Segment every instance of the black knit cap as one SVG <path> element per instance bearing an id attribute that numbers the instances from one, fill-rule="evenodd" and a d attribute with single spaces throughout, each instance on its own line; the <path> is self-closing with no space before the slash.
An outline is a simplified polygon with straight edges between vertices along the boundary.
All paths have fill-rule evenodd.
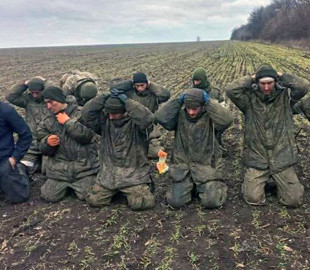
<path id="1" fill-rule="evenodd" d="M 142 73 L 143 72 L 139 72 L 133 75 L 133 83 L 148 83 L 148 82 L 146 74 Z"/>
<path id="2" fill-rule="evenodd" d="M 266 77 L 271 77 L 277 80 L 277 73 L 276 71 L 271 65 L 267 64 L 264 64 L 260 65 L 256 72 L 256 80 L 258 83 L 259 79 Z"/>
<path id="3" fill-rule="evenodd" d="M 110 96 L 106 101 L 105 104 L 105 111 L 108 113 L 116 114 L 117 113 L 124 113 L 126 112 L 125 105 L 122 101 L 119 100 L 119 98 Z"/>
<path id="4" fill-rule="evenodd" d="M 28 87 L 29 91 L 43 91 L 44 89 L 44 81 L 38 78 L 33 78 L 31 79 L 30 79 L 28 83 Z"/>
<path id="5" fill-rule="evenodd" d="M 48 99 L 52 100 L 57 101 L 64 104 L 65 102 L 66 104 L 66 97 L 63 92 L 59 87 L 55 86 L 49 86 L 43 91 L 43 95 L 44 99 Z"/>

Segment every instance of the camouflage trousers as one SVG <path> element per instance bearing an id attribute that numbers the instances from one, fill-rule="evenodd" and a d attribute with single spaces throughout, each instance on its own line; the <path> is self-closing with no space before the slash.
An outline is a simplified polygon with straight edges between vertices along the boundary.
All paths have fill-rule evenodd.
<path id="1" fill-rule="evenodd" d="M 271 175 L 269 170 L 259 170 L 252 168 L 248 168 L 246 171 L 243 184 L 242 185 L 242 191 L 245 201 L 250 204 L 255 205 L 264 205 L 266 200 L 264 187 L 267 181 L 272 177 L 277 187 L 277 194 L 280 202 L 284 205 L 293 207 L 297 207 L 302 203 L 304 191 L 304 187 L 299 181 L 293 167 L 292 166 L 278 173 Z"/>
<path id="2" fill-rule="evenodd" d="M 129 207 L 133 210 L 143 210 L 155 207 L 155 198 L 153 194 L 152 194 L 148 185 L 144 184 L 129 187 L 118 189 L 112 190 L 105 188 L 101 186 L 96 183 L 92 188 L 88 194 L 86 198 L 87 203 L 94 207 L 102 207 L 110 205 L 112 197 L 118 192 L 122 192 L 126 196 L 128 203 Z"/>
<path id="3" fill-rule="evenodd" d="M 201 205 L 206 208 L 210 208 L 210 209 L 219 207 L 225 203 L 227 196 L 227 188 L 226 184 L 218 180 L 213 181 L 209 181 L 205 183 L 201 184 L 197 184 L 196 186 L 189 174 L 183 181 L 179 182 L 172 182 L 171 186 L 166 195 L 166 199 L 167 203 L 173 207 L 178 208 L 183 206 L 188 203 L 192 200 L 192 194 L 195 188 L 198 195 L 200 199 Z"/>
<path id="4" fill-rule="evenodd" d="M 60 181 L 52 179 L 47 179 L 47 180 L 41 188 L 41 196 L 46 200 L 50 202 L 56 202 L 62 199 L 66 196 L 67 192 L 70 187 L 75 193 L 78 199 L 83 200 L 85 200 L 85 198 L 87 194 L 93 185 L 95 181 L 96 175 L 91 175 L 73 182 Z"/>

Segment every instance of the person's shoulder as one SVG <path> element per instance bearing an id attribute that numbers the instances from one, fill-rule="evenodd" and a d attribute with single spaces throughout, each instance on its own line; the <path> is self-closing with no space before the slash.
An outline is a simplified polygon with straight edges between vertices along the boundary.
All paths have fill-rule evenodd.
<path id="1" fill-rule="evenodd" d="M 13 107 L 7 103 L 2 101 L 0 101 L 0 104 L 2 113 L 9 113 L 17 111 L 13 108 L 15 107 Z"/>

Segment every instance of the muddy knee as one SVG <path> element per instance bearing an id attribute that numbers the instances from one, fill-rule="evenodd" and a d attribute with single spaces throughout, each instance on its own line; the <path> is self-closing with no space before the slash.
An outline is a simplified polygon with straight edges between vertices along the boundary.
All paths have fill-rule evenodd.
<path id="1" fill-rule="evenodd" d="M 59 181 L 51 180 L 47 180 L 43 186 L 41 188 L 41 197 L 47 201 L 50 202 L 57 202 L 61 200 L 61 199 L 65 197 L 67 188 L 65 184 Z"/>
<path id="2" fill-rule="evenodd" d="M 150 194 L 143 195 L 139 195 L 137 196 L 131 195 L 127 197 L 129 207 L 133 210 L 137 211 L 139 210 L 143 210 L 153 208 L 155 205 L 155 198 L 153 194 L 149 193 Z"/>
<path id="3" fill-rule="evenodd" d="M 288 190 L 282 194 L 279 195 L 279 199 L 282 204 L 289 207 L 297 207 L 301 205 L 303 200 L 304 193 L 304 189 L 303 185 L 299 184 L 297 185 L 295 185 L 293 189 L 292 187 L 290 190 Z"/>
<path id="4" fill-rule="evenodd" d="M 225 202 L 227 198 L 227 186 L 223 182 L 217 181 L 211 181 L 204 184 L 202 185 L 197 187 L 201 201 L 201 205 L 206 208 L 211 208 L 209 209 L 216 208 L 222 206 Z"/>

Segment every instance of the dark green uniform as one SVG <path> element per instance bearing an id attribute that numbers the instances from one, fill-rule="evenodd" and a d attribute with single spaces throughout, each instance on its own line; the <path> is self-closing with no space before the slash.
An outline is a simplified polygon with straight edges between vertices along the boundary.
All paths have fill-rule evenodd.
<path id="1" fill-rule="evenodd" d="M 124 89 L 126 95 L 131 99 L 137 101 L 146 107 L 154 114 L 158 109 L 159 104 L 167 101 L 170 97 L 170 91 L 167 89 L 156 84 L 151 82 L 149 86 L 146 90 L 142 92 L 138 92 L 135 88 L 134 83 L 130 80 L 114 85 L 110 87 L 113 88 Z M 157 154 L 160 149 L 160 133 L 158 128 L 156 125 L 151 127 L 148 131 L 149 143 L 148 156 L 151 158 L 157 157 Z"/>
<path id="2" fill-rule="evenodd" d="M 86 199 L 89 204 L 93 206 L 98 207 L 109 205 L 113 195 L 120 191 L 124 193 L 127 197 L 129 206 L 134 210 L 140 210 L 150 208 L 155 205 L 155 199 L 149 188 L 148 184 L 151 183 L 150 174 L 150 168 L 147 156 L 147 147 L 148 143 L 146 133 L 146 129 L 153 123 L 153 115 L 150 110 L 134 100 L 128 99 L 125 104 L 127 114 L 124 118 L 116 120 L 110 120 L 104 109 L 107 96 L 101 95 L 86 103 L 84 107 L 82 116 L 84 124 L 92 129 L 101 136 L 101 145 L 99 150 L 101 161 L 100 173 L 97 178 L 95 184 Z"/>
<path id="3" fill-rule="evenodd" d="M 219 87 L 212 86 L 207 77 L 206 70 L 202 68 L 198 68 L 194 70 L 192 78 L 192 81 L 196 80 L 200 80 L 201 81 L 200 83 L 195 85 L 193 82 L 193 87 L 201 89 L 207 92 L 210 96 L 210 98 L 217 100 L 220 104 L 221 103 L 224 101 L 224 97 L 223 92 Z"/>
<path id="4" fill-rule="evenodd" d="M 226 184 L 222 182 L 223 178 L 223 168 L 222 153 L 218 142 L 215 138 L 215 131 L 223 131 L 233 122 L 229 111 L 222 106 L 216 101 L 211 99 L 209 103 L 205 105 L 203 113 L 197 118 L 193 119 L 188 116 L 185 108 L 182 108 L 182 104 L 179 99 L 174 99 L 169 101 L 160 108 L 155 114 L 155 120 L 167 130 L 175 130 L 175 139 L 173 151 L 173 156 L 170 167 L 169 172 L 172 182 L 170 189 L 167 194 L 167 202 L 174 207 L 179 207 L 191 201 L 191 194 L 195 184 L 201 203 L 205 207 L 210 208 L 219 207 L 225 202 L 227 195 L 227 188 Z"/>
<path id="5" fill-rule="evenodd" d="M 32 133 L 32 143 L 29 149 L 26 154 L 22 159 L 21 163 L 28 167 L 29 173 L 31 174 L 40 169 L 41 165 L 42 158 L 42 154 L 39 148 L 39 143 L 37 139 L 37 129 L 39 124 L 42 120 L 44 116 L 48 113 L 48 111 L 45 105 L 43 97 L 37 100 L 33 98 L 30 92 L 24 93 L 29 89 L 23 82 L 17 84 L 12 87 L 11 93 L 6 96 L 6 99 L 11 103 L 17 106 L 25 109 L 25 120 L 29 127 Z M 45 82 L 45 86 L 50 83 Z"/>
<path id="6" fill-rule="evenodd" d="M 95 178 L 99 170 L 99 164 L 97 146 L 95 142 L 95 135 L 93 131 L 79 123 L 81 112 L 80 106 L 70 104 L 64 111 L 71 119 L 63 125 L 59 124 L 55 116 L 51 112 L 47 115 L 40 124 L 38 130 L 38 139 L 41 140 L 40 144 L 40 148 L 43 154 L 48 156 L 46 167 L 46 175 L 48 179 L 41 188 L 41 196 L 48 201 L 55 202 L 63 198 L 66 194 L 68 188 L 72 188 L 79 199 L 83 200 L 94 183 Z M 52 134 L 60 136 L 60 145 L 53 147 L 48 145 L 47 138 Z"/>
<path id="7" fill-rule="evenodd" d="M 303 196 L 304 190 L 297 177 L 292 166 L 298 162 L 297 147 L 295 140 L 293 120 L 292 117 L 292 102 L 296 102 L 306 94 L 309 88 L 309 82 L 296 76 L 289 74 L 283 74 L 276 84 L 273 92 L 266 96 L 259 88 L 257 84 L 253 82 L 251 76 L 247 76 L 237 80 L 227 86 L 226 94 L 231 100 L 243 113 L 245 117 L 244 128 L 244 163 L 248 167 L 242 188 L 244 197 L 247 203 L 258 205 L 264 204 L 265 200 L 264 186 L 269 177 L 273 178 L 278 188 L 278 196 L 281 203 L 288 206 L 297 206 L 301 204 Z"/>

